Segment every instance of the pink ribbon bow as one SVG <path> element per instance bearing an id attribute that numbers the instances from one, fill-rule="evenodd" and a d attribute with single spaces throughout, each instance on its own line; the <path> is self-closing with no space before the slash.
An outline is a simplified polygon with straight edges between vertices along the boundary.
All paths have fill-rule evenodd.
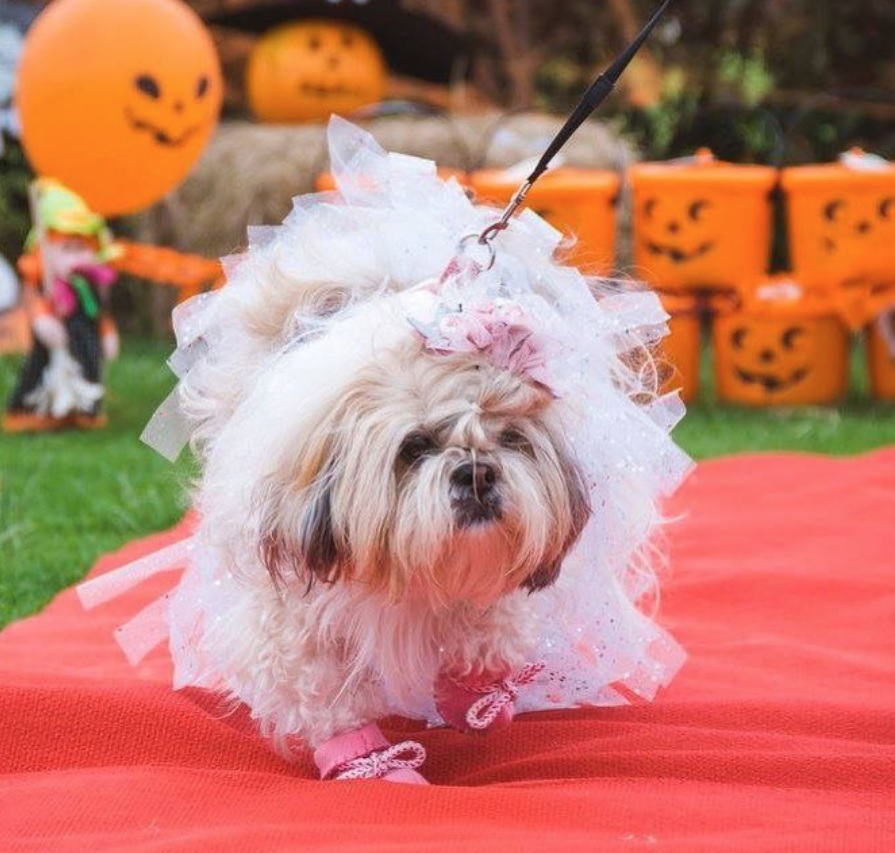
<path id="1" fill-rule="evenodd" d="M 482 353 L 491 364 L 521 376 L 525 376 L 549 388 L 552 382 L 546 367 L 545 343 L 534 330 L 527 314 L 519 304 L 505 299 L 496 299 L 485 303 L 442 313 L 430 325 L 410 320 L 425 339 L 428 348 L 440 354 L 459 353 Z"/>
<path id="2" fill-rule="evenodd" d="M 519 688 L 534 681 L 537 676 L 545 667 L 544 662 L 537 662 L 526 666 L 516 674 L 482 687 L 465 684 L 466 689 L 484 695 L 467 710 L 466 721 L 470 728 L 480 730 L 490 727 L 505 706 L 514 702 L 518 694 Z"/>
<path id="3" fill-rule="evenodd" d="M 386 749 L 378 750 L 367 755 L 350 760 L 341 765 L 334 778 L 340 780 L 369 779 L 378 779 L 395 770 L 406 769 L 415 770 L 423 764 L 426 758 L 425 748 L 417 742 L 408 740 L 394 745 Z"/>

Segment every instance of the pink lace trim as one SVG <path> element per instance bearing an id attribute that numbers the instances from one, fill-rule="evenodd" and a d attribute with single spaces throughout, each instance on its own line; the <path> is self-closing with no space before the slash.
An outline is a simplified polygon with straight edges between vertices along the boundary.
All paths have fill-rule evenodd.
<path id="1" fill-rule="evenodd" d="M 534 681 L 537 676 L 546 667 L 543 662 L 529 664 L 513 675 L 481 687 L 465 683 L 461 684 L 467 690 L 484 695 L 469 707 L 466 716 L 466 721 L 470 728 L 481 731 L 492 725 L 504 707 L 513 703 L 518 695 L 519 688 Z"/>
<path id="2" fill-rule="evenodd" d="M 367 755 L 347 761 L 337 767 L 332 778 L 340 780 L 367 779 L 377 779 L 382 778 L 392 771 L 404 769 L 417 770 L 424 762 L 427 756 L 424 747 L 417 742 L 407 740 L 385 749 L 375 751 Z"/>

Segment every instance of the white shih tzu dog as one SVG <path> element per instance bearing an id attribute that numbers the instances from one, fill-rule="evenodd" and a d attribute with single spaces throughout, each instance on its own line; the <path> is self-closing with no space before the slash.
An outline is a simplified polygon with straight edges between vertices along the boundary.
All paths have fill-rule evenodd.
<path id="1" fill-rule="evenodd" d="M 422 783 L 423 747 L 412 741 L 390 746 L 375 721 L 396 713 L 473 732 L 506 725 L 516 710 L 623 703 L 635 695 L 648 698 L 673 675 L 683 658 L 675 643 L 634 605 L 650 588 L 647 545 L 658 520 L 657 495 L 680 480 L 689 463 L 667 436 L 677 414 L 674 400 L 657 396 L 648 350 L 665 318 L 651 294 L 607 288 L 594 297 L 592 282 L 552 259 L 558 235 L 533 213 L 516 218 L 488 257 L 463 237 L 487 226 L 495 212 L 473 205 L 456 184 L 440 182 L 431 163 L 382 152 L 365 133 L 334 119 L 329 136 L 338 194 L 301 199 L 282 227 L 253 232 L 248 253 L 228 263 L 228 285 L 177 317 L 179 386 L 176 399 L 203 465 L 196 498 L 201 522 L 165 617 L 178 685 L 202 685 L 242 701 L 283 754 L 309 746 L 323 778 L 373 778 Z M 152 428 L 156 445 L 172 442 L 171 409 Z"/>

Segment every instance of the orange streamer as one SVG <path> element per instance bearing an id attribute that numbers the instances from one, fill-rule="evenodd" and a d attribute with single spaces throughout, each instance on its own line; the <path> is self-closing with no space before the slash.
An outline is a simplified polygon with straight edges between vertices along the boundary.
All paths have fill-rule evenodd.
<path id="1" fill-rule="evenodd" d="M 223 285 L 225 278 L 220 262 L 199 255 L 182 253 L 172 248 L 125 241 L 117 241 L 123 250 L 121 256 L 113 261 L 112 265 L 120 272 L 178 288 L 178 303 L 208 289 L 215 289 Z"/>

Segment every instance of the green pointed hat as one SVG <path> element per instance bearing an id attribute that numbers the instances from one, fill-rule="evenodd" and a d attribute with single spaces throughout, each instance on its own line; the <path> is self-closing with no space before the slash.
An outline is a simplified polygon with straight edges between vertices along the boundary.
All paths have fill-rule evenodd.
<path id="1" fill-rule="evenodd" d="M 115 243 L 103 217 L 90 210 L 86 203 L 80 196 L 57 181 L 49 178 L 41 178 L 36 181 L 36 215 L 40 224 L 40 229 L 35 226 L 30 233 L 25 246 L 30 249 L 34 246 L 41 230 L 73 235 L 96 238 L 99 244 L 98 255 L 101 260 L 109 260 L 120 254 L 120 249 Z"/>

